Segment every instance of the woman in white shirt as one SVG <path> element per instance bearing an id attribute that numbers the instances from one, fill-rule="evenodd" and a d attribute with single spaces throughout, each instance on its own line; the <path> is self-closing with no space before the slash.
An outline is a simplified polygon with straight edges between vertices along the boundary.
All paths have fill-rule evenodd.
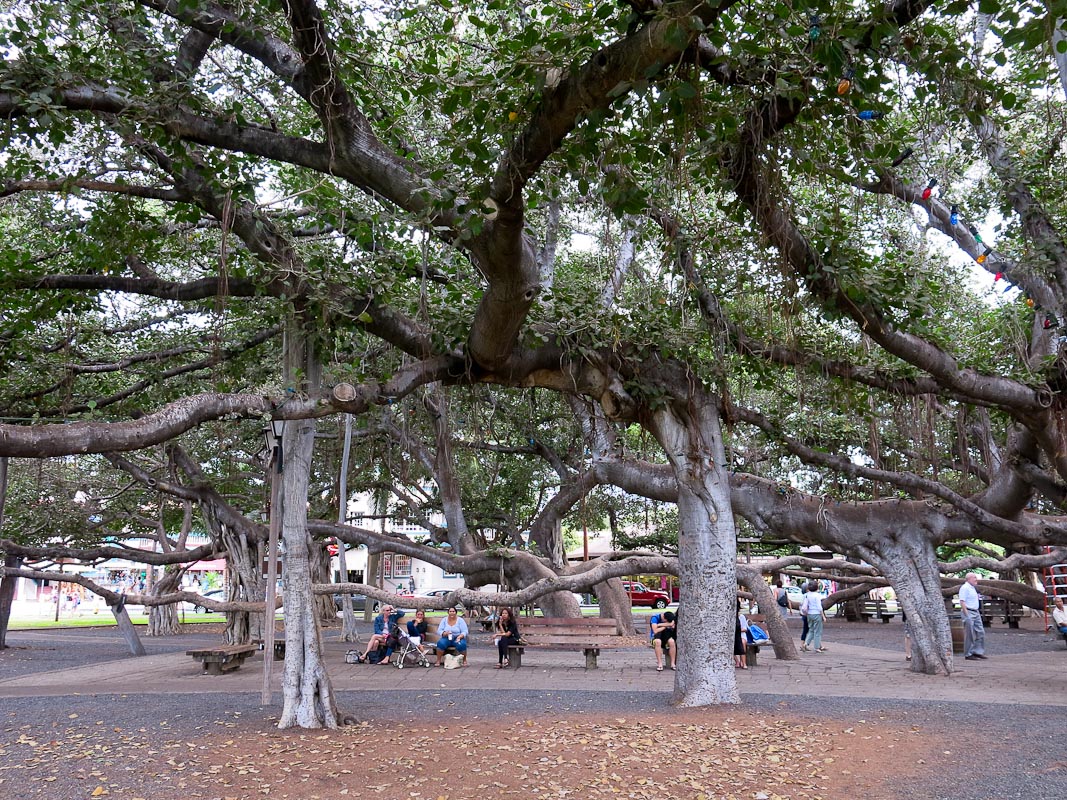
<path id="1" fill-rule="evenodd" d="M 807 584 L 807 592 L 801 607 L 801 614 L 805 616 L 808 622 L 808 633 L 801 648 L 803 652 L 813 648 L 816 652 L 826 652 L 826 648 L 822 646 L 822 632 L 825 613 L 822 603 L 822 596 L 817 592 L 818 584 L 812 581 Z"/>

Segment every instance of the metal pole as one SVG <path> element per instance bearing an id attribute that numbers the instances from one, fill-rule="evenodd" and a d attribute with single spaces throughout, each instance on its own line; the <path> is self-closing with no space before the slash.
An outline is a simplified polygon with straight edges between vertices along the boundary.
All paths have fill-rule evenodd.
<path id="1" fill-rule="evenodd" d="M 269 512 L 269 530 L 264 629 L 264 659 L 263 682 L 261 701 L 263 705 L 270 705 L 272 701 L 271 679 L 273 670 L 275 634 L 275 610 L 277 571 L 277 557 L 279 533 L 281 518 L 280 500 L 282 477 L 281 449 L 277 446 L 272 454 L 272 465 L 276 468 L 271 470 L 271 496 Z"/>

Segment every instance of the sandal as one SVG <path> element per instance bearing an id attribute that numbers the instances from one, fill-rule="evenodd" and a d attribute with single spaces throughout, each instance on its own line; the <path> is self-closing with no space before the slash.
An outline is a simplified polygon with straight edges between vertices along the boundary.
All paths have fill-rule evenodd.
<path id="1" fill-rule="evenodd" d="M 503 667 L 505 667 L 506 668 L 510 666 L 510 663 L 508 658 L 504 658 L 503 663 L 502 661 Z"/>
<path id="2" fill-rule="evenodd" d="M 661 666 L 657 666 L 656 671 L 658 672 L 662 672 L 664 668 L 662 665 Z"/>
<path id="3" fill-rule="evenodd" d="M 672 670 L 670 671 L 676 671 L 676 667 L 675 665 L 671 665 L 670 669 Z"/>
<path id="4" fill-rule="evenodd" d="M 909 656 L 905 656 L 906 661 L 910 661 L 912 660 L 912 656 L 908 655 Z"/>
<path id="5" fill-rule="evenodd" d="M 498 669 L 502 669 L 506 665 L 502 664 L 497 664 L 495 668 Z"/>

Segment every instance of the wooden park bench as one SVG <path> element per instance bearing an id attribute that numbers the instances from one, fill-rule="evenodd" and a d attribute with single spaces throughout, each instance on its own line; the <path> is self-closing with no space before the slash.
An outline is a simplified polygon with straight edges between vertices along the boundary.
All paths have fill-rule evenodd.
<path id="1" fill-rule="evenodd" d="M 253 644 L 244 644 L 187 650 L 186 654 L 203 664 L 202 674 L 220 675 L 226 672 L 239 669 L 245 659 L 257 651 L 258 647 Z"/>
<path id="2" fill-rule="evenodd" d="M 511 666 L 518 668 L 522 666 L 522 656 L 525 649 L 582 650 L 586 656 L 586 669 L 596 669 L 599 650 L 621 647 L 624 641 L 618 635 L 615 620 L 596 617 L 584 618 L 563 618 L 525 617 L 520 619 L 521 644 L 510 646 L 508 657 Z"/>
<path id="3" fill-rule="evenodd" d="M 890 620 L 899 613 L 899 605 L 895 610 L 891 610 L 887 603 L 882 600 L 870 599 L 862 602 L 860 610 L 860 615 L 866 623 L 870 618 L 875 617 L 879 618 L 884 623 L 889 623 Z"/>
<path id="4" fill-rule="evenodd" d="M 981 606 L 981 614 L 984 626 L 990 626 L 994 617 L 1001 618 L 1011 628 L 1018 629 L 1019 621 L 1022 616 L 1022 607 L 1010 601 L 998 598 L 983 599 Z"/>

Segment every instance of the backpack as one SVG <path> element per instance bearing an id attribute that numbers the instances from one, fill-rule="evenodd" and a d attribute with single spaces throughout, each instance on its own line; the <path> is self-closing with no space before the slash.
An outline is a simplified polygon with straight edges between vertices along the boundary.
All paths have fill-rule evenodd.
<path id="1" fill-rule="evenodd" d="M 788 600 L 788 596 L 787 591 L 783 590 L 777 599 L 777 603 L 780 607 L 787 608 L 789 604 Z"/>

